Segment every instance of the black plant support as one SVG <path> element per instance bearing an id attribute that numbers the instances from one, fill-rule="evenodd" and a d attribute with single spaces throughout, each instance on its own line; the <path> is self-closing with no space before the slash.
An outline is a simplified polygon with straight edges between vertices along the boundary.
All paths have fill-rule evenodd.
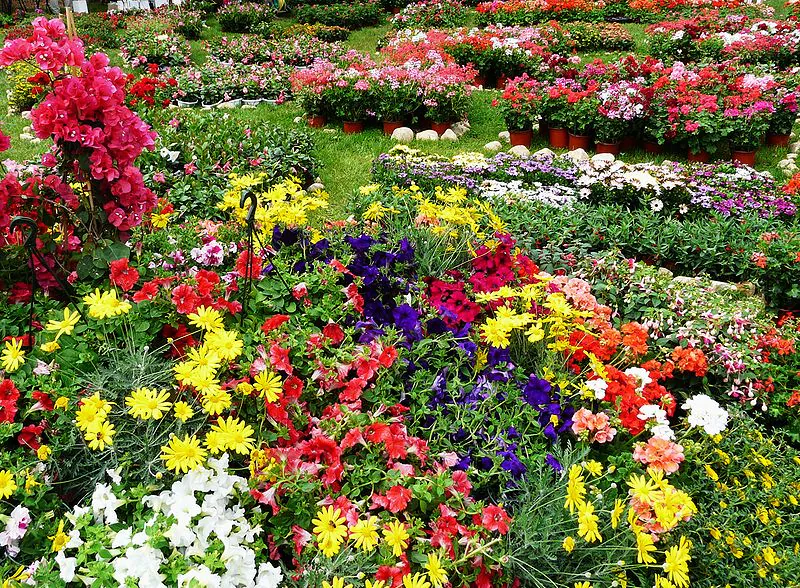
<path id="1" fill-rule="evenodd" d="M 54 271 L 37 247 L 38 226 L 35 220 L 29 217 L 21 216 L 14 216 L 11 221 L 9 228 L 11 233 L 19 229 L 23 236 L 23 246 L 28 253 L 28 264 L 31 271 L 30 288 L 30 303 L 28 333 L 28 342 L 26 346 L 29 350 L 33 345 L 33 331 L 35 296 L 37 285 L 34 257 L 40 264 L 58 283 L 68 295 L 74 296 L 75 291 L 71 284 Z M 54 258 L 55 262 L 62 271 L 66 271 Z M 84 318 L 82 311 L 78 309 L 79 314 Z M 30 231 L 25 235 L 25 227 Z"/>
<path id="2" fill-rule="evenodd" d="M 247 314 L 250 293 L 253 279 L 252 272 L 252 268 L 254 253 L 254 240 L 258 240 L 258 245 L 265 251 L 269 251 L 264 245 L 260 238 L 255 231 L 255 215 L 258 205 L 258 197 L 251 191 L 243 191 L 238 205 L 244 210 L 246 203 L 250 202 L 247 214 L 245 218 L 247 235 L 246 240 L 246 245 L 248 253 L 246 268 L 246 274 L 244 288 L 244 295 L 242 307 L 242 315 L 240 320 L 242 325 Z M 273 267 L 278 277 L 289 293 L 292 291 L 277 267 L 273 262 Z"/>

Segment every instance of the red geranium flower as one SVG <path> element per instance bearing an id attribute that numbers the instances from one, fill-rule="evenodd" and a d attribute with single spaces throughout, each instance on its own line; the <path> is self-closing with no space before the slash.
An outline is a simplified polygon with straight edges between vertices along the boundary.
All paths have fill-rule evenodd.
<path id="1" fill-rule="evenodd" d="M 129 261 L 126 257 L 110 262 L 110 279 L 112 284 L 119 287 L 124 291 L 128 291 L 135 285 L 139 278 L 139 273 L 136 269 L 129 266 Z"/>
<path id="2" fill-rule="evenodd" d="M 511 519 L 507 514 L 503 508 L 494 505 L 490 505 L 485 507 L 482 514 L 479 518 L 475 515 L 478 520 L 474 521 L 489 531 L 496 531 L 503 535 L 508 532 Z"/>
<path id="3" fill-rule="evenodd" d="M 13 381 L 9 379 L 4 379 L 0 384 L 0 423 L 13 423 L 17 410 L 17 404 L 20 394 Z"/>

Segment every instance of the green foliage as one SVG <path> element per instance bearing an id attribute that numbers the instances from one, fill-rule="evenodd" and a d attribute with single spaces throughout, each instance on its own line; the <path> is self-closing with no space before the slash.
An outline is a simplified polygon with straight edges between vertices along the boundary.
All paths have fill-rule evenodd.
<path id="1" fill-rule="evenodd" d="M 383 8 L 375 1 L 361 3 L 347 4 L 313 5 L 300 6 L 295 10 L 295 15 L 298 22 L 312 24 L 317 23 L 329 26 L 335 26 L 353 30 L 378 24 L 384 16 Z"/>

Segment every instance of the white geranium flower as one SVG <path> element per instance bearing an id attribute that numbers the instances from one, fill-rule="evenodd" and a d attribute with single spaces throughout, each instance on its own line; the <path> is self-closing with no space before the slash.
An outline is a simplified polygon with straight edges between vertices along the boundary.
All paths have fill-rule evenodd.
<path id="1" fill-rule="evenodd" d="M 658 424 L 650 429 L 652 437 L 670 441 L 675 441 L 675 435 L 674 433 L 668 424 Z"/>
<path id="2" fill-rule="evenodd" d="M 648 384 L 652 382 L 648 371 L 642 368 L 636 367 L 632 367 L 625 370 L 624 374 L 631 376 L 637 380 L 637 391 L 641 392 Z"/>
<path id="3" fill-rule="evenodd" d="M 727 411 L 721 407 L 719 403 L 703 393 L 694 396 L 686 401 L 682 406 L 683 409 L 688 411 L 688 422 L 691 428 L 698 427 L 702 427 L 707 435 L 714 435 L 719 434 L 725 430 L 727 426 L 729 415 Z"/>
<path id="4" fill-rule="evenodd" d="M 605 398 L 606 392 L 608 385 L 603 379 L 598 378 L 585 382 L 585 386 L 594 393 L 595 398 L 599 400 L 604 400 Z"/>

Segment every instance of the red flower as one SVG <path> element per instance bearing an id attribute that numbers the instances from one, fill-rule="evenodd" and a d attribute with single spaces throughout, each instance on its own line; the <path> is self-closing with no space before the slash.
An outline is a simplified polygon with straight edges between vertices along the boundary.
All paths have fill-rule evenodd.
<path id="1" fill-rule="evenodd" d="M 389 511 L 395 514 L 405 510 L 412 497 L 412 491 L 400 485 L 395 485 L 386 493 L 386 497 Z"/>
<path id="2" fill-rule="evenodd" d="M 0 423 L 13 423 L 17 410 L 17 404 L 20 394 L 13 381 L 9 379 L 4 379 L 0 384 Z"/>
<path id="3" fill-rule="evenodd" d="M 48 412 L 54 410 L 54 404 L 52 400 L 48 394 L 44 392 L 38 391 L 34 391 L 32 394 L 33 401 L 34 399 L 40 408 Z"/>
<path id="4" fill-rule="evenodd" d="M 199 299 L 192 287 L 186 284 L 181 284 L 172 290 L 172 302 L 175 304 L 177 312 L 181 314 L 187 314 L 195 312 L 199 303 Z"/>
<path id="5" fill-rule="evenodd" d="M 293 373 L 293 368 L 289 356 L 289 349 L 280 347 L 277 343 L 273 343 L 270 347 L 269 354 L 270 364 L 276 369 L 284 372 L 290 375 Z"/>
<path id="6" fill-rule="evenodd" d="M 159 288 L 158 279 L 144 283 L 140 290 L 133 295 L 133 301 L 139 303 L 145 301 L 151 301 L 157 296 Z"/>
<path id="7" fill-rule="evenodd" d="M 111 262 L 109 265 L 110 269 L 110 279 L 112 284 L 119 287 L 124 291 L 128 291 L 135 285 L 139 278 L 139 273 L 136 269 L 129 266 L 129 260 L 125 257 Z"/>
<path id="8" fill-rule="evenodd" d="M 490 505 L 485 507 L 479 520 L 475 524 L 479 524 L 488 531 L 496 531 L 503 535 L 508 532 L 511 520 L 503 508 L 494 505 Z"/>
<path id="9" fill-rule="evenodd" d="M 30 448 L 34 451 L 37 451 L 41 446 L 39 438 L 44 429 L 43 424 L 35 425 L 31 424 L 24 427 L 18 435 L 17 439 L 20 446 L 26 446 Z"/>
<path id="10" fill-rule="evenodd" d="M 219 275 L 212 271 L 206 270 L 199 270 L 195 276 L 195 278 L 197 285 L 197 291 L 200 296 L 207 296 L 211 294 L 217 284 L 219 284 L 221 280 Z"/>
<path id="11" fill-rule="evenodd" d="M 237 273 L 243 278 L 255 279 L 260 275 L 262 267 L 262 259 L 258 256 L 253 255 L 248 251 L 246 250 L 241 252 L 237 259 L 236 268 Z"/>
<path id="12" fill-rule="evenodd" d="M 290 316 L 283 314 L 279 314 L 267 319 L 266 319 L 261 328 L 265 335 L 267 335 L 272 331 L 276 329 L 286 322 L 290 320 Z"/>
<path id="13" fill-rule="evenodd" d="M 295 401 L 299 399 L 302 394 L 303 388 L 303 383 L 301 379 L 296 376 L 290 376 L 283 382 L 283 389 L 285 398 L 290 401 Z"/>
<path id="14" fill-rule="evenodd" d="M 323 333 L 325 337 L 329 339 L 334 346 L 337 346 L 343 342 L 345 335 L 343 330 L 338 324 L 334 323 L 330 323 L 323 328 Z"/>

